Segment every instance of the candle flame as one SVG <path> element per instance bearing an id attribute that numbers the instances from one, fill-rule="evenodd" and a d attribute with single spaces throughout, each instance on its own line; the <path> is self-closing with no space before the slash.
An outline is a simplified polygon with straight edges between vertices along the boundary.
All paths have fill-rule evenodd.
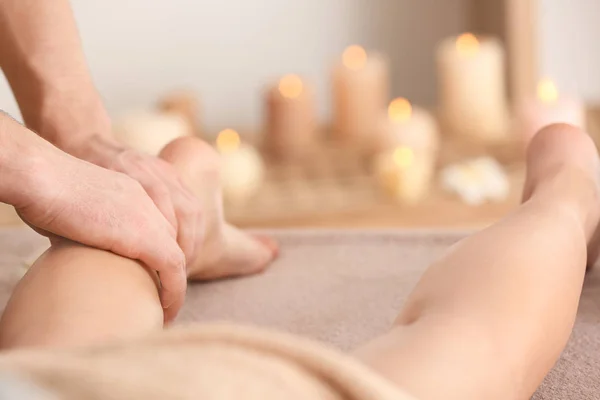
<path id="1" fill-rule="evenodd" d="M 390 104 L 388 108 L 388 115 L 391 121 L 396 122 L 405 122 L 411 119 L 412 113 L 412 105 L 407 99 L 403 98 L 398 98 L 393 100 Z"/>
<path id="2" fill-rule="evenodd" d="M 393 153 L 393 160 L 396 166 L 402 169 L 406 169 L 412 165 L 414 161 L 414 153 L 412 149 L 408 147 L 404 146 L 400 146 L 395 149 Z"/>
<path id="3" fill-rule="evenodd" d="M 472 56 L 478 53 L 480 44 L 476 36 L 471 33 L 464 33 L 457 38 L 456 43 L 456 47 L 459 53 L 466 56 Z"/>
<path id="4" fill-rule="evenodd" d="M 235 130 L 231 129 L 225 129 L 218 134 L 216 142 L 217 148 L 220 152 L 224 153 L 228 153 L 232 152 L 236 150 L 240 147 L 241 140 L 239 134 Z"/>
<path id="5" fill-rule="evenodd" d="M 539 82 L 537 89 L 537 94 L 539 99 L 544 103 L 553 103 L 558 99 L 559 95 L 558 90 L 556 86 L 552 80 L 548 79 L 544 79 Z"/>
<path id="6" fill-rule="evenodd" d="M 289 99 L 293 99 L 297 98 L 302 94 L 303 90 L 303 83 L 301 79 L 298 75 L 291 74 L 285 76 L 280 80 L 279 85 L 279 90 L 282 96 Z"/>
<path id="7" fill-rule="evenodd" d="M 343 62 L 344 66 L 351 70 L 358 71 L 362 69 L 366 65 L 367 59 L 367 54 L 364 48 L 357 45 L 353 45 L 346 48 L 343 54 Z"/>

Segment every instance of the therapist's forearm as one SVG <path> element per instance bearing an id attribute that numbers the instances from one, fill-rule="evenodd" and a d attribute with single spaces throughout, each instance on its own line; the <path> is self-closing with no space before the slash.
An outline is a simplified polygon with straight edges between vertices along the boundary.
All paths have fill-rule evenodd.
<path id="1" fill-rule="evenodd" d="M 12 88 L 22 113 L 26 126 L 67 152 L 70 147 L 76 147 L 93 135 L 108 135 L 110 131 L 110 122 L 99 95 L 92 81 L 83 53 L 79 36 L 70 5 L 68 0 L 0 0 L 0 64 Z"/>
<path id="2" fill-rule="evenodd" d="M 44 174 L 48 171 L 49 166 L 44 155 L 52 151 L 52 145 L 42 139 L 0 110 L 0 202 L 10 204 L 17 207 L 24 205 L 39 198 L 39 194 L 44 191 L 44 186 L 54 183 L 44 180 Z"/>

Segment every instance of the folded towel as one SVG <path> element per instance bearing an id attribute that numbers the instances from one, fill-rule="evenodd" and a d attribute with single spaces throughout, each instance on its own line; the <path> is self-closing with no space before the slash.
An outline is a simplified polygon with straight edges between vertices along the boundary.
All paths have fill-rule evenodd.
<path id="1" fill-rule="evenodd" d="M 38 400 L 49 400 L 55 398 L 66 400 L 156 399 L 257 400 L 301 399 L 340 400 L 411 400 L 411 398 L 354 359 L 320 345 L 296 336 L 237 326 L 217 325 L 200 327 L 174 328 L 135 342 L 90 349 L 64 350 L 26 350 L 6 352 L 0 358 L 0 374 L 12 377 L 21 388 L 25 384 L 36 391 Z"/>

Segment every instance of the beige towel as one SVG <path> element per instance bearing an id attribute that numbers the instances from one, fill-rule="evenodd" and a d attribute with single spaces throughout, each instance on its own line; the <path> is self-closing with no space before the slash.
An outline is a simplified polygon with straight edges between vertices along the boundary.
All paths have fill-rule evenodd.
<path id="1" fill-rule="evenodd" d="M 141 341 L 90 349 L 68 350 L 27 350 L 8 352 L 0 357 L 0 374 L 31 384 L 38 390 L 45 390 L 45 395 L 31 398 L 39 399 L 90 400 L 134 399 L 157 400 L 172 399 L 235 400 L 295 400 L 411 400 L 408 396 L 355 360 L 324 346 L 290 335 L 249 328 L 221 325 L 190 328 L 173 328 Z"/>

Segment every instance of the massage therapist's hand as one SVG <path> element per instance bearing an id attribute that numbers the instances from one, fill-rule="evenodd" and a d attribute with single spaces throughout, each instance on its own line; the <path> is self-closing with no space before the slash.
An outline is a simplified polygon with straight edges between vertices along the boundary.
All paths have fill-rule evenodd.
<path id="1" fill-rule="evenodd" d="M 27 127 L 60 149 L 76 157 L 104 167 L 104 170 L 45 148 L 36 172 L 39 185 L 44 186 L 44 197 L 40 193 L 41 188 L 31 187 L 29 201 L 20 210 L 24 218 L 40 228 L 87 244 L 110 249 L 120 254 L 140 259 L 159 272 L 163 288 L 163 305 L 175 302 L 168 310 L 173 316 L 182 301 L 185 285 L 183 258 L 176 248 L 175 235 L 185 254 L 191 259 L 202 239 L 197 202 L 176 178 L 173 170 L 160 160 L 125 149 L 115 144 L 111 138 L 110 120 L 86 63 L 73 14 L 68 0 L 39 1 L 0 0 L 0 67 L 10 84 Z M 0 155 L 8 154 L 0 141 Z M 16 154 L 24 150 L 16 146 Z M 52 202 L 44 204 L 41 200 Z"/>
<path id="2" fill-rule="evenodd" d="M 56 148 L 10 118 L 0 113 L 0 181 L 1 201 L 12 204 L 23 220 L 43 234 L 60 236 L 95 247 L 105 249 L 126 257 L 140 260 L 159 273 L 161 284 L 161 299 L 167 320 L 174 318 L 183 303 L 186 287 L 185 257 L 176 240 L 177 233 L 172 224 L 164 216 L 137 180 L 125 174 L 102 168 L 74 157 Z M 126 168 L 135 168 L 137 160 L 124 153 L 121 159 Z M 134 163 L 131 167 L 126 163 Z"/>
<path id="3" fill-rule="evenodd" d="M 172 165 L 161 159 L 129 148 L 112 138 L 109 132 L 103 135 L 92 135 L 88 140 L 80 141 L 80 145 L 71 146 L 70 153 L 78 157 L 110 170 L 125 174 L 139 183 L 174 229 L 177 235 L 177 240 L 186 257 L 187 262 L 192 262 L 196 257 L 203 244 L 205 223 L 200 207 L 200 203 L 193 193 L 183 184 Z"/>

